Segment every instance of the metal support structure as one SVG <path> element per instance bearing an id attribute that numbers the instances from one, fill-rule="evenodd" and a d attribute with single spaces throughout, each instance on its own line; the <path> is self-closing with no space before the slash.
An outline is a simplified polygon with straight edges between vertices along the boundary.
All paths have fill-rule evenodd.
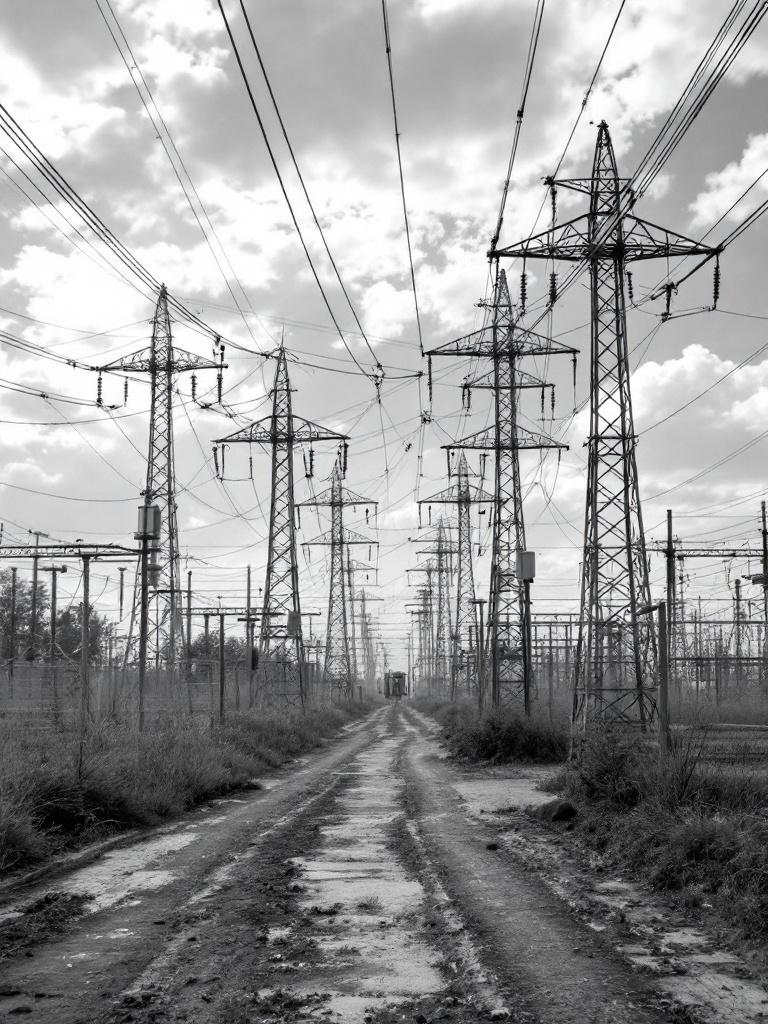
<path id="1" fill-rule="evenodd" d="M 591 303 L 590 422 L 588 441 L 588 473 L 582 569 L 581 610 L 575 672 L 574 723 L 582 732 L 593 719 L 608 720 L 646 730 L 656 721 L 657 651 L 656 634 L 648 620 L 639 616 L 638 608 L 650 605 L 648 569 L 637 475 L 636 444 L 631 402 L 624 288 L 626 262 L 632 260 L 714 253 L 711 248 L 635 217 L 628 182 L 618 177 L 612 144 L 606 122 L 599 125 L 591 177 L 548 181 L 554 195 L 558 185 L 589 196 L 589 212 L 518 243 L 491 251 L 490 257 L 572 261 L 589 267 Z"/>
<path id="2" fill-rule="evenodd" d="M 458 527 L 456 599 L 452 637 L 450 678 L 452 699 L 456 697 L 462 665 L 464 669 L 464 686 L 468 695 L 475 692 L 477 685 L 477 659 L 475 647 L 479 635 L 476 622 L 474 577 L 471 544 L 471 522 L 470 513 L 472 504 L 493 503 L 494 497 L 479 487 L 472 486 L 469 481 L 469 470 L 465 453 L 461 451 L 457 460 L 456 483 L 446 489 L 418 502 L 419 506 L 439 504 L 456 506 Z"/>
<path id="3" fill-rule="evenodd" d="M 299 695 L 304 700 L 303 662 L 304 658 L 296 541 L 294 470 L 294 453 L 297 445 L 309 446 L 309 466 L 313 461 L 313 443 L 319 441 L 336 441 L 346 449 L 347 436 L 318 425 L 294 414 L 285 348 L 281 343 L 278 353 L 275 375 L 270 395 L 272 399 L 272 415 L 214 442 L 217 446 L 235 443 L 255 444 L 271 452 L 272 470 L 268 551 L 259 644 L 259 673 L 266 686 L 265 697 L 270 698 L 280 690 L 282 678 L 285 697 L 290 698 L 294 689 L 288 685 L 288 671 L 295 672 Z"/>
<path id="4" fill-rule="evenodd" d="M 184 646 L 183 640 L 184 628 L 180 612 L 180 581 L 173 424 L 175 382 L 178 374 L 206 369 L 223 370 L 224 345 L 220 345 L 217 360 L 210 360 L 174 346 L 166 289 L 164 284 L 160 290 L 154 316 L 150 346 L 97 368 L 100 373 L 121 371 L 132 374 L 147 374 L 150 384 L 150 422 L 146 480 L 144 494 L 145 506 L 158 505 L 161 516 L 161 532 L 150 574 L 153 589 L 159 592 L 157 601 L 150 602 L 147 617 L 148 634 L 154 634 L 160 661 L 173 673 Z M 126 649 L 126 660 L 131 656 L 134 623 L 141 604 L 141 568 L 137 567 L 129 640 Z"/>
<path id="5" fill-rule="evenodd" d="M 377 507 L 377 503 L 345 488 L 342 483 L 343 467 L 341 460 L 337 459 L 332 472 L 330 488 L 308 501 L 301 503 L 301 507 L 329 507 L 331 515 L 331 530 L 302 545 L 306 547 L 321 546 L 330 548 L 330 579 L 324 671 L 323 677 L 333 699 L 352 699 L 356 677 L 351 641 L 353 636 L 353 603 L 349 557 L 349 547 L 353 545 L 378 545 L 378 543 L 344 527 L 344 508 L 351 506 Z"/>
<path id="6" fill-rule="evenodd" d="M 469 386 L 488 387 L 493 391 L 495 426 L 443 447 L 448 450 L 469 449 L 493 451 L 495 458 L 493 537 L 488 624 L 492 679 L 491 697 L 494 704 L 524 703 L 523 645 L 524 641 L 524 597 L 522 583 L 515 576 L 516 551 L 526 548 L 519 459 L 520 450 L 564 449 L 568 447 L 544 435 L 522 428 L 518 422 L 518 390 L 530 384 L 520 376 L 519 361 L 526 356 L 568 354 L 575 358 L 576 350 L 517 326 L 504 271 L 498 269 L 491 308 L 491 323 L 470 335 L 445 344 L 429 352 L 430 356 L 486 357 L 492 361 L 492 374 Z M 538 381 L 537 387 L 548 386 Z"/>
<path id="7" fill-rule="evenodd" d="M 433 538 L 420 538 L 420 542 L 427 542 L 430 546 L 418 550 L 417 554 L 431 556 L 425 568 L 431 589 L 432 579 L 436 579 L 435 600 L 430 603 L 434 615 L 433 628 L 432 673 L 433 688 L 438 696 L 448 694 L 454 699 L 454 673 L 453 669 L 454 639 L 451 617 L 451 580 L 453 573 L 453 556 L 457 554 L 457 547 L 450 538 L 447 522 L 441 517 L 437 523 L 437 531 Z M 413 571 L 419 571 L 420 567 L 416 567 Z"/>

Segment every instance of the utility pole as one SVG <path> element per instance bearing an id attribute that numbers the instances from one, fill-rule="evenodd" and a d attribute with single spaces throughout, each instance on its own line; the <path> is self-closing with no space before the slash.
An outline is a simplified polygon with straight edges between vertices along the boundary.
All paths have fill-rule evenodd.
<path id="1" fill-rule="evenodd" d="M 31 622 L 30 629 L 30 638 L 28 650 L 26 656 L 26 660 L 30 661 L 34 661 L 36 655 L 37 641 L 38 590 L 38 557 L 36 553 L 32 559 L 32 568 L 33 572 L 32 579 L 31 607 L 30 618 Z M 35 537 L 35 552 L 39 549 L 40 537 L 49 538 L 50 535 L 38 530 L 30 530 L 27 532 Z"/>
<path id="2" fill-rule="evenodd" d="M 220 401 L 224 351 L 224 346 L 219 344 L 217 359 L 210 360 L 174 346 L 166 290 L 164 284 L 160 290 L 154 316 L 150 346 L 97 368 L 99 373 L 98 400 L 101 405 L 102 375 L 105 371 L 148 375 L 150 383 L 150 423 L 146 483 L 143 494 L 146 507 L 157 506 L 160 510 L 161 532 L 151 573 L 153 588 L 162 592 L 162 599 L 155 602 L 154 619 L 148 611 L 148 630 L 156 636 L 157 648 L 172 677 L 183 645 L 183 627 L 179 611 L 180 583 L 173 422 L 173 399 L 177 374 L 191 372 L 193 398 L 196 392 L 196 373 L 205 368 L 218 371 L 218 396 Z M 129 640 L 126 649 L 126 659 L 130 654 L 133 626 L 141 601 L 141 569 L 137 566 Z"/>
<path id="3" fill-rule="evenodd" d="M 648 730 L 656 720 L 657 635 L 648 619 L 639 615 L 638 608 L 650 606 L 650 587 L 636 465 L 636 438 L 632 413 L 624 289 L 626 265 L 631 260 L 713 254 L 716 250 L 635 217 L 629 180 L 619 178 L 607 123 L 600 123 L 591 175 L 585 178 L 549 180 L 553 209 L 553 225 L 547 230 L 515 244 L 491 251 L 488 257 L 570 261 L 589 266 L 591 303 L 590 416 L 586 509 L 579 634 L 576 657 L 574 723 L 583 732 L 593 720 L 610 720 Z M 558 225 L 554 224 L 558 186 L 589 196 L 589 213 Z"/>
<path id="4" fill-rule="evenodd" d="M 84 736 L 87 724 L 87 717 L 90 705 L 89 643 L 90 639 L 90 565 L 91 555 L 83 552 L 82 559 L 82 584 L 83 592 L 81 622 L 81 696 L 80 719 L 81 737 Z"/>
<path id="5" fill-rule="evenodd" d="M 276 693 L 276 679 L 269 679 L 270 671 L 280 665 L 285 669 L 290 663 L 295 669 L 300 697 L 303 703 L 303 649 L 296 541 L 294 474 L 294 452 L 297 445 L 308 446 L 307 477 L 314 476 L 314 443 L 318 441 L 338 441 L 345 453 L 348 436 L 318 425 L 293 413 L 285 346 L 281 343 L 277 356 L 277 364 L 271 393 L 272 414 L 214 443 L 222 446 L 237 443 L 254 444 L 271 451 L 272 464 L 269 539 L 260 636 L 260 670 Z"/>
<path id="6" fill-rule="evenodd" d="M 332 471 L 331 487 L 312 499 L 302 503 L 302 507 L 329 507 L 331 512 L 331 530 L 305 543 L 305 547 L 330 546 L 331 556 L 324 678 L 332 696 L 351 699 L 354 685 L 353 659 L 350 652 L 351 620 L 353 613 L 345 563 L 345 554 L 351 545 L 368 545 L 369 549 L 379 543 L 344 527 L 344 508 L 357 505 L 376 508 L 377 504 L 342 486 L 344 469 L 343 458 L 338 458 Z"/>
<path id="7" fill-rule="evenodd" d="M 763 633 L 763 648 L 762 652 L 763 662 L 761 668 L 761 681 L 764 689 L 768 680 L 768 527 L 766 515 L 766 501 L 761 501 L 761 515 L 762 525 L 761 529 L 762 549 L 762 561 L 763 615 L 764 628 Z"/>
<path id="8" fill-rule="evenodd" d="M 52 687 L 55 705 L 58 713 L 58 673 L 56 663 L 57 591 L 57 578 L 60 573 L 67 573 L 67 565 L 42 567 L 42 572 L 49 572 L 51 576 L 50 634 L 49 653 L 49 662 L 51 667 Z"/>
<path id="9" fill-rule="evenodd" d="M 499 269 L 497 260 L 491 322 L 475 333 L 443 345 L 427 354 L 431 356 L 482 357 L 492 360 L 492 370 L 489 386 L 493 393 L 494 428 L 479 431 L 459 441 L 443 447 L 449 451 L 456 449 L 474 449 L 494 452 L 495 462 L 493 537 L 488 625 L 492 675 L 492 700 L 495 705 L 524 701 L 523 645 L 524 641 L 524 599 L 522 582 L 515 577 L 516 551 L 526 549 L 519 460 L 521 450 L 565 449 L 569 447 L 543 435 L 523 428 L 518 423 L 519 362 L 525 356 L 568 354 L 575 358 L 576 350 L 517 326 L 504 271 Z M 476 386 L 486 386 L 484 377 Z"/>
<path id="10" fill-rule="evenodd" d="M 675 550 L 673 536 L 672 510 L 668 509 L 666 513 L 667 517 L 667 544 L 665 549 L 666 567 L 666 607 L 667 623 L 666 636 L 668 648 L 666 654 L 672 684 L 677 691 L 678 680 L 676 662 L 673 658 L 673 653 L 676 649 L 676 601 L 675 578 Z"/>
<path id="11" fill-rule="evenodd" d="M 11 584 L 10 632 L 9 643 L 9 674 L 12 680 L 13 674 L 16 649 L 16 606 L 17 584 L 17 567 L 13 566 L 11 570 L 12 579 Z"/>
<path id="12" fill-rule="evenodd" d="M 486 684 L 484 650 L 484 645 L 483 641 L 484 633 L 484 607 L 486 603 L 486 599 L 474 599 L 473 603 L 479 607 L 479 632 L 476 644 L 478 685 L 478 709 L 481 714 L 484 708 Z"/>

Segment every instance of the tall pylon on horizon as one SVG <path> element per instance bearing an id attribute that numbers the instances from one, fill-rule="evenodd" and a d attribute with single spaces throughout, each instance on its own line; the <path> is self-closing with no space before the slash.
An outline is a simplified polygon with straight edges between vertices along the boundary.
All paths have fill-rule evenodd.
<path id="1" fill-rule="evenodd" d="M 161 530 L 150 569 L 151 586 L 155 599 L 148 602 L 148 638 L 154 641 L 159 662 L 172 671 L 183 652 L 183 627 L 181 605 L 173 424 L 175 376 L 183 372 L 196 372 L 203 369 L 223 370 L 224 345 L 218 344 L 217 359 L 211 360 L 174 346 L 166 287 L 161 285 L 153 320 L 150 346 L 97 368 L 101 377 L 102 372 L 122 371 L 132 374 L 148 374 L 150 383 L 150 421 L 146 479 L 143 497 L 145 506 L 159 506 Z M 132 617 L 126 654 L 128 659 L 134 645 L 133 629 L 140 603 L 141 574 L 137 569 L 134 589 Z"/>
<path id="2" fill-rule="evenodd" d="M 630 261 L 714 254 L 716 250 L 635 216 L 632 180 L 619 178 L 608 126 L 604 121 L 599 125 L 591 177 L 548 180 L 555 211 L 558 186 L 589 196 L 589 212 L 515 244 L 492 250 L 488 257 L 571 261 L 589 267 L 591 304 L 590 417 L 580 619 L 575 672 L 574 722 L 584 729 L 592 719 L 607 719 L 647 729 L 657 717 L 656 640 L 648 610 L 651 600 L 636 460 L 636 442 L 631 401 L 625 301 L 626 264 Z"/>
<path id="3" fill-rule="evenodd" d="M 259 638 L 259 680 L 262 699 L 271 700 L 279 696 L 291 702 L 298 695 L 303 703 L 305 698 L 304 657 L 296 540 L 296 508 L 294 480 L 294 456 L 297 446 L 308 448 L 308 476 L 313 474 L 314 454 L 313 443 L 321 441 L 334 441 L 346 447 L 348 436 L 320 426 L 295 414 L 292 407 L 292 390 L 288 370 L 285 345 L 281 343 L 276 355 L 277 363 L 271 391 L 272 414 L 214 442 L 217 446 L 238 443 L 255 444 L 271 452 L 271 492 L 268 549 Z"/>

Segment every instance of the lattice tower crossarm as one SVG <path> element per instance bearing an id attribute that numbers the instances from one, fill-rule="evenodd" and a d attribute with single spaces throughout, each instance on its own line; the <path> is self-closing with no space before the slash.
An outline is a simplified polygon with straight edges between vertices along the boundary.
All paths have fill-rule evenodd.
<path id="1" fill-rule="evenodd" d="M 345 445 L 348 439 L 345 435 L 318 425 L 295 414 L 292 407 L 292 390 L 288 371 L 285 347 L 281 345 L 278 351 L 274 382 L 270 393 L 272 400 L 272 414 L 214 443 L 218 445 L 237 443 L 256 444 L 271 452 L 271 493 L 268 548 L 259 643 L 262 666 L 271 662 L 295 665 L 299 675 L 299 687 L 303 687 L 302 671 L 303 645 L 296 541 L 294 469 L 294 453 L 297 445 L 311 445 L 318 441 L 335 441 Z"/>
<path id="2" fill-rule="evenodd" d="M 582 262 L 589 268 L 591 305 L 590 420 L 580 620 L 575 673 L 574 721 L 583 730 L 593 718 L 608 719 L 647 728 L 656 720 L 656 638 L 645 610 L 651 602 L 636 462 L 636 439 L 632 414 L 624 290 L 625 265 L 628 260 L 713 253 L 711 248 L 642 220 L 628 211 L 632 198 L 618 176 L 608 128 L 604 121 L 599 127 L 591 178 L 551 182 L 589 195 L 589 213 L 491 254 L 492 258 L 561 259 Z"/>

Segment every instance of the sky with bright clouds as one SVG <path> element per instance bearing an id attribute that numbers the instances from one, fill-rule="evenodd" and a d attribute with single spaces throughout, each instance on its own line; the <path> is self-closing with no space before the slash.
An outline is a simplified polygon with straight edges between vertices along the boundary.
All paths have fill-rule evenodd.
<path id="1" fill-rule="evenodd" d="M 351 435 L 347 485 L 378 504 L 377 534 L 359 507 L 347 525 L 380 541 L 378 578 L 358 579 L 384 600 L 375 607 L 392 662 L 404 663 L 408 566 L 416 565 L 417 501 L 446 486 L 443 444 L 488 423 L 488 393 L 475 392 L 470 414 L 462 412 L 460 383 L 470 367 L 458 360 L 435 360 L 432 423 L 421 424 L 428 404 L 409 281 L 380 0 L 264 0 L 246 7 L 307 187 L 349 294 L 385 373 L 380 396 L 341 344 L 309 270 L 262 140 L 215 0 L 112 0 L 28 1 L 7 6 L 0 29 L 0 97 L 5 108 L 150 273 L 233 346 L 227 347 L 226 400 L 236 419 L 192 404 L 188 379 L 180 379 L 176 427 L 180 547 L 199 602 L 243 601 L 247 563 L 263 586 L 269 501 L 268 457 L 254 450 L 254 480 L 242 445 L 227 451 L 224 483 L 214 477 L 211 440 L 265 415 L 274 362 L 264 358 L 285 337 L 297 413 Z M 487 252 L 509 154 L 535 5 L 533 0 L 388 0 L 392 53 L 423 341 L 427 350 L 479 326 L 488 277 Z M 661 323 L 662 302 L 641 301 L 628 314 L 640 485 L 648 538 L 663 540 L 665 508 L 674 508 L 679 536 L 694 543 L 758 544 L 768 405 L 768 311 L 762 268 L 768 224 L 760 221 L 723 255 L 720 311 L 702 312 L 713 296 L 709 268 L 681 287 L 672 311 L 691 313 Z M 5 543 L 36 528 L 62 539 L 130 541 L 145 470 L 148 391 L 132 380 L 127 406 L 108 413 L 95 407 L 95 374 L 3 344 L 0 348 L 0 507 Z M 155 297 L 119 266 L 2 134 L 0 138 L 0 329 L 69 359 L 97 365 L 147 345 Z M 609 122 L 621 174 L 632 174 L 730 8 L 712 0 L 628 0 L 560 172 L 562 177 L 589 173 L 597 122 Z M 643 217 L 698 238 L 768 165 L 766 109 L 768 26 L 760 26 L 636 211 Z M 529 366 L 558 383 L 555 417 L 542 426 L 537 396 L 523 398 L 523 423 L 552 432 L 571 446 L 560 458 L 523 456 L 528 542 L 537 554 L 536 612 L 576 610 L 584 498 L 586 418 L 581 408 L 588 386 L 589 296 L 582 280 L 554 309 L 552 335 L 581 350 L 574 395 L 570 365 Z M 619 6 L 618 0 L 548 0 L 500 241 L 507 245 L 546 225 L 542 179 L 556 167 Z M 224 4 L 294 208 L 348 346 L 366 372 L 375 367 L 330 269 L 283 141 L 236 2 Z M 726 566 L 689 566 L 688 598 L 702 594 L 709 611 L 726 608 L 733 577 L 748 571 L 746 560 Z M 205 211 L 193 212 L 134 84 L 142 75 Z M 300 553 L 304 608 L 323 612 L 327 601 L 325 564 L 315 547 L 310 562 Z M 103 567 L 92 590 L 100 611 L 116 616 L 117 571 Z M 488 538 L 476 509 L 473 515 L 478 595 L 488 590 Z M 664 264 L 634 267 L 634 298 L 644 300 L 668 271 Z M 712 234 L 715 242 L 766 196 L 768 175 Z M 208 356 L 210 338 L 181 322 L 174 325 L 177 344 Z M 336 452 L 317 445 L 314 488 L 323 488 Z M 559 193 L 562 217 L 583 213 L 582 197 Z M 309 539 L 328 527 L 306 509 L 300 539 Z M 532 307 L 546 292 L 544 269 L 528 281 Z M 105 379 L 105 402 L 122 405 L 122 381 Z M 653 588 L 661 595 L 663 558 L 652 557 Z M 296 466 L 299 497 L 310 496 L 300 457 Z M 514 296 L 521 267 L 506 265 Z M 69 574 L 63 591 L 75 600 L 76 574 Z"/>

